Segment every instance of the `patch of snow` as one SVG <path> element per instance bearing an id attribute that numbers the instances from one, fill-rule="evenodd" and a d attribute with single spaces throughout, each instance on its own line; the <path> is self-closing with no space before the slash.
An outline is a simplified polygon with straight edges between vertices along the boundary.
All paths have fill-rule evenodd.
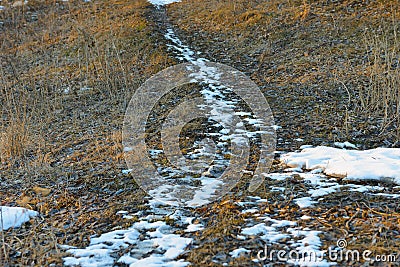
<path id="1" fill-rule="evenodd" d="M 116 213 L 117 214 L 125 215 L 128 214 L 128 211 L 121 210 Z"/>
<path id="2" fill-rule="evenodd" d="M 374 180 L 400 184 L 400 148 L 379 148 L 361 151 L 355 150 L 347 150 L 322 146 L 306 148 L 299 152 L 292 152 L 281 156 L 281 162 L 292 168 L 301 168 L 309 170 L 320 169 L 327 175 L 343 178 L 353 181 Z"/>
<path id="3" fill-rule="evenodd" d="M 289 258 L 288 263 L 290 263 L 301 266 L 331 266 L 337 264 L 334 262 L 329 262 L 324 258 L 324 251 L 320 249 L 322 245 L 322 243 L 318 235 L 322 232 L 308 229 L 304 229 L 290 228 L 286 230 L 294 237 L 297 238 L 302 238 L 295 242 L 295 243 L 291 246 L 295 248 L 299 255 L 302 255 L 306 256 L 302 258 L 290 259 Z"/>
<path id="4" fill-rule="evenodd" d="M 255 213 L 259 212 L 259 210 L 255 208 L 251 208 L 249 209 L 243 210 L 242 213 Z"/>
<path id="5" fill-rule="evenodd" d="M 307 215 L 303 215 L 300 219 L 305 220 L 309 220 L 313 218 Z"/>
<path id="6" fill-rule="evenodd" d="M 283 192 L 287 189 L 284 187 L 277 187 L 273 186 L 272 188 L 271 186 L 271 191 L 274 192 Z"/>
<path id="7" fill-rule="evenodd" d="M 380 193 L 375 193 L 377 194 L 372 194 L 376 196 L 381 196 L 389 198 L 394 198 L 392 199 L 400 198 L 400 194 L 396 194 Z"/>
<path id="8" fill-rule="evenodd" d="M 246 240 L 246 236 L 240 235 L 238 235 L 235 237 L 239 240 Z"/>
<path id="9" fill-rule="evenodd" d="M 242 229 L 241 235 L 254 236 L 260 236 L 261 239 L 269 242 L 272 243 L 276 242 L 286 237 L 289 237 L 289 235 L 279 232 L 276 227 L 270 226 L 268 226 L 264 223 L 260 223 L 253 226 Z"/>
<path id="10" fill-rule="evenodd" d="M 131 169 L 128 169 L 120 171 L 124 174 L 128 174 L 133 170 Z"/>
<path id="11" fill-rule="evenodd" d="M 129 264 L 131 266 L 138 266 L 141 264 L 148 264 L 151 266 L 186 266 L 190 264 L 181 260 L 175 260 L 185 249 L 192 241 L 192 238 L 186 238 L 176 234 L 172 233 L 173 229 L 163 221 L 148 222 L 144 219 L 135 223 L 129 228 L 125 230 L 117 230 L 102 234 L 101 236 L 92 238 L 89 246 L 83 249 L 73 248 L 66 250 L 74 256 L 64 257 L 64 265 L 69 266 L 73 266 L 78 265 L 83 267 L 88 266 L 113 266 L 116 262 Z M 128 248 L 131 247 L 130 252 L 117 259 L 110 255 L 120 250 Z"/>
<path id="12" fill-rule="evenodd" d="M 314 201 L 313 201 L 311 197 L 301 197 L 303 198 L 298 198 L 294 200 L 297 205 L 301 208 L 303 208 L 312 207 L 313 205 L 314 204 L 318 202 Z"/>
<path id="13" fill-rule="evenodd" d="M 239 248 L 234 250 L 229 253 L 233 258 L 236 258 L 242 256 L 246 254 L 251 253 L 251 251 L 247 249 L 243 248 Z"/>
<path id="14" fill-rule="evenodd" d="M 344 148 L 348 148 L 357 149 L 357 146 L 356 145 L 351 143 L 347 141 L 345 142 L 335 142 L 334 145 L 336 147 L 344 149 Z"/>
<path id="15" fill-rule="evenodd" d="M 196 224 L 193 223 L 194 217 L 189 217 L 185 219 L 185 222 L 189 224 L 188 225 L 186 229 L 185 228 L 185 232 L 196 232 L 204 229 L 204 226 L 201 224 L 200 223 Z"/>
<path id="16" fill-rule="evenodd" d="M 280 220 L 269 218 L 265 219 L 270 222 L 272 222 L 271 226 L 274 227 L 278 228 L 282 227 L 291 226 L 295 226 L 297 223 L 293 221 L 284 220 Z"/>
<path id="17" fill-rule="evenodd" d="M 32 218 L 38 216 L 38 212 L 24 208 L 20 207 L 14 207 L 0 206 L 0 230 L 6 230 L 10 228 L 14 228 L 19 227 L 24 223 L 28 221 Z"/>
<path id="18" fill-rule="evenodd" d="M 362 193 L 370 191 L 380 191 L 384 190 L 384 187 L 378 186 L 360 185 L 356 185 L 354 184 L 349 186 L 353 188 L 351 188 L 350 191 L 358 192 Z"/>

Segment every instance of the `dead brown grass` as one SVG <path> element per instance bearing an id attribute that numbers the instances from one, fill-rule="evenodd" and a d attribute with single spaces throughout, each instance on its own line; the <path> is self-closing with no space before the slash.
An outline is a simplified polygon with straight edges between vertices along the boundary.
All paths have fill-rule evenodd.
<path id="1" fill-rule="evenodd" d="M 371 116 L 376 116 L 382 118 L 383 122 L 381 126 L 383 133 L 388 126 L 390 128 L 397 124 L 397 132 L 395 128 L 395 133 L 400 141 L 400 133 L 399 129 L 400 121 L 400 67 L 399 63 L 400 47 L 400 41 L 398 36 L 400 31 L 397 18 L 394 13 L 392 22 L 383 21 L 381 25 L 375 29 L 366 30 L 364 40 L 366 54 L 366 58 L 365 74 L 368 78 L 368 82 L 367 86 L 362 88 L 360 95 L 361 107 Z"/>
<path id="2" fill-rule="evenodd" d="M 300 144 L 290 140 L 302 137 L 305 143 L 331 145 L 335 141 L 349 140 L 366 148 L 381 146 L 399 146 L 397 113 L 398 77 L 398 30 L 400 5 L 398 0 L 366 2 L 354 1 L 219 1 L 194 1 L 186 0 L 168 7 L 168 14 L 180 35 L 194 50 L 202 52 L 202 56 L 214 61 L 225 63 L 245 72 L 260 86 L 268 100 L 274 115 L 275 122 L 284 128 L 277 133 L 284 141 L 277 143 L 278 150 L 297 150 Z M 390 199 L 370 198 L 345 191 L 330 195 L 320 202 L 318 207 L 302 210 L 292 203 L 292 197 L 302 191 L 301 182 L 286 184 L 287 190 L 277 196 L 271 193 L 265 194 L 269 202 L 265 212 L 283 219 L 294 220 L 304 214 L 313 217 L 310 221 L 298 220 L 299 226 L 323 230 L 326 246 L 334 245 L 338 239 L 345 238 L 349 243 L 349 249 L 370 249 L 378 253 L 389 254 L 398 252 L 398 205 Z M 208 219 L 209 227 L 205 236 L 216 242 L 205 242 L 202 236 L 197 237 L 201 245 L 191 250 L 190 259 L 195 266 L 216 266 L 215 259 L 237 266 L 255 265 L 249 258 L 233 260 L 227 256 L 232 249 L 242 247 L 256 251 L 263 246 L 256 238 L 250 241 L 236 241 L 228 235 L 223 236 L 221 232 L 235 229 L 236 211 L 213 207 L 212 212 L 204 211 L 201 216 Z M 220 209 L 233 223 L 229 224 L 226 220 L 215 215 Z M 357 265 L 363 263 L 339 262 L 339 266 Z M 385 263 L 371 262 L 364 265 L 385 266 Z"/>
<path id="3" fill-rule="evenodd" d="M 308 142 L 316 143 L 349 140 L 361 144 L 366 148 L 374 147 L 383 143 L 388 146 L 397 146 L 399 138 L 395 121 L 393 116 L 384 123 L 385 107 L 397 110 L 390 104 L 380 104 L 381 114 L 371 114 L 362 109 L 362 94 L 365 101 L 373 92 L 369 79 L 375 80 L 375 87 L 383 87 L 398 88 L 393 82 L 398 75 L 398 68 L 392 70 L 388 76 L 384 62 L 379 62 L 375 69 L 376 75 L 371 72 L 375 61 L 372 54 L 366 62 L 366 54 L 378 49 L 377 45 L 372 46 L 371 38 L 383 24 L 392 26 L 391 34 L 381 38 L 391 40 L 386 49 L 387 55 L 397 55 L 394 42 L 393 25 L 399 22 L 399 0 L 362 3 L 355 1 L 338 1 L 334 2 L 318 1 L 269 1 L 260 3 L 256 1 L 209 1 L 205 4 L 195 1 L 186 1 L 172 5 L 168 10 L 173 22 L 182 32 L 181 36 L 190 36 L 185 40 L 197 50 L 202 51 L 207 58 L 220 62 L 229 64 L 247 73 L 263 90 L 275 115 L 278 124 L 290 131 L 284 133 L 286 140 L 291 138 L 290 133 L 301 132 Z M 370 34 L 370 52 L 366 51 L 366 28 Z M 391 89 L 391 95 L 395 94 L 396 89 Z M 285 149 L 292 149 L 296 147 L 291 145 Z M 392 61 L 396 61 L 396 56 L 392 56 Z M 301 119 L 301 124 L 297 124 L 297 119 Z M 368 64 L 373 65 L 366 70 Z M 306 139 L 312 136 L 314 140 Z M 377 97 L 386 98 L 382 95 Z"/>
<path id="4" fill-rule="evenodd" d="M 117 1 L 97 3 L 65 2 L 61 3 L 32 1 L 25 7 L 11 9 L 7 5 L 3 15 L 5 19 L 1 36 L 3 41 L 1 45 L 2 72 L 2 87 L 1 94 L 3 123 L 2 124 L 3 140 L 17 140 L 28 134 L 39 136 L 49 123 L 64 112 L 68 112 L 65 101 L 74 101 L 72 95 L 79 99 L 86 88 L 93 91 L 85 94 L 98 93 L 104 98 L 117 104 L 119 112 L 125 107 L 133 90 L 148 76 L 171 63 L 170 59 L 158 51 L 158 47 L 152 41 L 145 16 L 147 4 L 144 0 L 131 3 Z M 27 149 L 22 148 L 27 142 L 12 143 L 7 146 L 3 154 L 21 157 Z M 16 124 L 25 126 L 25 130 L 18 136 L 12 136 Z M 19 25 L 26 25 L 22 29 Z M 80 105 L 88 104 L 84 102 Z"/>
<path id="5" fill-rule="evenodd" d="M 143 195 L 130 176 L 122 174 L 121 170 L 126 168 L 122 155 L 121 132 L 124 110 L 135 89 L 150 76 L 173 63 L 173 59 L 167 55 L 166 48 L 160 46 L 154 24 L 145 17 L 151 7 L 146 1 L 98 1 L 94 2 L 72 1 L 68 2 L 32 1 L 21 7 L 11 8 L 9 3 L 3 3 L 5 10 L 0 13 L 3 23 L 0 30 L 0 135 L 1 205 L 18 205 L 39 211 L 41 216 L 21 228 L 4 231 L 0 237 L 5 239 L 0 246 L 0 266 L 37 266 L 62 265 L 60 244 L 83 246 L 89 243 L 89 236 L 116 227 L 122 227 L 129 222 L 114 213 L 119 209 L 129 206 L 133 209 L 142 203 Z"/>

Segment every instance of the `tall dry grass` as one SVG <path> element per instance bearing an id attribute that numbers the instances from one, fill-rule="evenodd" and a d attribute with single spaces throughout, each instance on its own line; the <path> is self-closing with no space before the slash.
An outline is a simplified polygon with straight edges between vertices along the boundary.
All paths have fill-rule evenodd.
<path id="1" fill-rule="evenodd" d="M 400 40 L 399 38 L 400 30 L 398 22 L 394 19 L 391 23 L 384 22 L 377 28 L 366 29 L 363 41 L 367 53 L 366 60 L 366 68 L 368 79 L 368 85 L 360 89 L 360 97 L 361 107 L 372 116 L 382 117 L 383 123 L 381 127 L 383 131 L 389 128 L 394 128 L 398 139 L 400 139 Z"/>
<path id="2" fill-rule="evenodd" d="M 0 161 L 7 165 L 17 160 L 23 162 L 42 158 L 47 142 L 44 137 L 65 112 L 70 112 L 69 100 L 84 106 L 89 104 L 87 99 L 104 101 L 115 110 L 122 114 L 133 92 L 147 77 L 170 64 L 170 60 L 157 49 L 148 28 L 148 22 L 144 16 L 147 5 L 145 0 L 132 2 L 106 1 L 93 2 L 73 1 L 60 3 L 53 1 L 31 1 L 26 5 L 13 8 L 8 4 L 0 14 L 0 19 L 3 23 L 0 33 Z M 71 120 L 71 126 L 76 125 Z"/>
<path id="3" fill-rule="evenodd" d="M 2 2 L 6 9 L 0 12 L 0 69 L 0 205 L 19 205 L 39 211 L 44 218 L 52 218 L 33 225 L 27 224 L 20 228 L 0 232 L 0 266 L 26 266 L 30 265 L 47 266 L 55 261 L 60 266 L 62 254 L 56 245 L 66 243 L 66 237 L 71 238 L 72 229 L 66 231 L 67 218 L 87 207 L 71 206 L 70 212 L 58 214 L 64 201 L 59 201 L 61 192 L 67 192 L 66 188 L 85 183 L 89 184 L 88 188 L 111 188 L 116 191 L 127 184 L 121 182 L 120 170 L 123 166 L 121 132 L 124 111 L 135 89 L 153 74 L 172 64 L 172 59 L 165 53 L 166 49 L 156 39 L 154 26 L 146 17 L 150 4 L 144 0 L 133 1 L 103 0 L 88 2 L 73 0 L 68 2 L 47 0 L 41 1 L 32 0 L 26 5 L 12 8 L 10 3 Z M 50 188 L 52 193 L 49 197 L 38 196 L 31 190 L 35 185 Z M 85 221 L 75 223 L 77 228 L 82 227 L 82 235 L 90 235 L 92 226 Z M 81 203 L 80 195 L 70 194 L 66 199 Z M 24 195 L 30 195 L 30 202 L 23 201 Z M 60 236 L 56 233 L 71 231 Z"/>

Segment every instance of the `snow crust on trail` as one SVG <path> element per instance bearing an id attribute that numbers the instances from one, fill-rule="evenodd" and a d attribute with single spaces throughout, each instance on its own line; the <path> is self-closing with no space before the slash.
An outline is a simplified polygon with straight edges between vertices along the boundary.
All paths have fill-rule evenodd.
<path id="1" fill-rule="evenodd" d="M 330 178 L 322 174 L 308 173 L 288 172 L 286 173 L 274 173 L 264 174 L 270 179 L 279 181 L 283 181 L 297 175 L 304 181 L 304 186 L 308 189 L 307 194 L 309 195 L 296 198 L 292 200 L 301 208 L 307 208 L 318 205 L 318 202 L 323 201 L 324 196 L 338 192 L 342 190 L 346 190 L 356 192 L 365 193 L 373 195 L 391 198 L 396 198 L 400 197 L 400 194 L 386 194 L 381 192 L 386 189 L 382 186 L 378 186 L 362 185 L 347 183 L 349 184 L 339 184 L 335 178 Z"/>
<path id="2" fill-rule="evenodd" d="M 14 207 L 0 206 L 0 230 L 6 230 L 13 227 L 19 227 L 24 223 L 28 221 L 32 218 L 38 216 L 38 212 L 24 208 L 18 207 Z"/>
<path id="3" fill-rule="evenodd" d="M 182 177 L 188 181 L 195 181 L 199 185 L 193 186 L 185 182 L 184 186 L 178 184 L 163 184 L 149 191 L 152 196 L 169 204 L 178 206 L 182 203 L 181 193 L 185 191 L 185 196 L 191 199 L 184 199 L 184 206 L 196 207 L 210 203 L 233 187 L 240 177 L 240 170 L 245 168 L 247 164 L 246 160 L 250 142 L 255 141 L 259 138 L 266 139 L 266 135 L 274 135 L 274 128 L 268 125 L 270 119 L 265 116 L 258 118 L 256 113 L 237 111 L 242 100 L 235 94 L 241 90 L 231 88 L 232 84 L 226 85 L 226 69 L 221 69 L 207 59 L 200 57 L 177 37 L 172 28 L 168 28 L 164 36 L 169 41 L 167 45 L 179 60 L 192 63 L 186 66 L 191 82 L 199 84 L 203 102 L 193 104 L 205 112 L 200 114 L 205 116 L 213 127 L 222 127 L 223 129 L 204 133 L 204 140 L 209 140 L 213 145 L 196 141 L 193 147 L 197 149 L 187 154 L 187 158 L 182 160 L 191 159 L 189 165 L 199 159 L 207 158 L 210 164 L 197 169 L 207 169 L 199 173 L 200 178 L 194 178 L 183 171 L 187 166 L 175 168 L 160 166 L 157 172 L 165 174 L 167 178 Z M 260 162 L 266 162 L 265 156 L 268 150 L 262 143 Z M 229 70 L 234 77 L 229 77 L 238 83 L 242 81 L 236 70 Z M 160 153 L 155 150 L 149 152 L 154 160 Z M 248 132 L 246 124 L 256 129 Z M 177 155 L 173 154 L 173 159 Z"/>
<path id="4" fill-rule="evenodd" d="M 277 259 L 270 259 L 271 251 L 271 245 L 283 245 L 286 255 L 290 255 L 289 251 L 295 251 L 298 255 L 305 257 L 294 258 L 287 258 L 286 262 L 298 266 L 323 266 L 321 267 L 336 265 L 334 262 L 330 262 L 324 258 L 325 252 L 322 248 L 322 242 L 319 236 L 323 232 L 299 227 L 296 221 L 274 219 L 272 214 L 267 216 L 254 213 L 254 218 L 248 223 L 251 224 L 241 230 L 241 236 L 238 236 L 238 239 L 247 239 L 257 237 L 265 242 L 265 247 L 258 251 L 250 251 L 258 257 L 252 257 L 252 262 L 263 263 L 263 259 L 258 256 L 265 257 L 268 263 Z M 258 205 L 269 201 L 258 197 L 248 197 L 249 201 L 243 202 L 238 204 L 247 208 L 243 212 L 250 209 L 259 209 Z M 239 248 L 234 250 L 229 254 L 233 257 L 237 257 L 243 254 L 252 254 L 245 248 Z M 304 256 L 310 254 L 318 257 L 306 257 Z M 311 219 L 311 217 L 305 218 L 304 215 L 301 219 Z"/>
<path id="5" fill-rule="evenodd" d="M 400 148 L 379 148 L 361 151 L 357 150 L 348 150 L 323 146 L 306 148 L 299 152 L 292 152 L 281 156 L 281 162 L 292 168 L 299 168 L 309 170 L 314 170 L 321 169 L 326 175 L 343 178 L 353 181 L 371 180 L 388 182 L 389 181 L 400 185 Z"/>
<path id="6" fill-rule="evenodd" d="M 188 266 L 190 263 L 175 258 L 182 254 L 188 245 L 192 243 L 192 239 L 175 233 L 177 229 L 167 224 L 163 219 L 166 217 L 173 219 L 185 229 L 184 232 L 195 232 L 203 229 L 203 225 L 193 223 L 194 217 L 184 215 L 184 211 L 171 209 L 170 207 L 162 207 L 160 202 L 150 199 L 148 212 L 139 212 L 133 215 L 139 216 L 140 220 L 127 229 L 123 230 L 116 230 L 103 234 L 98 237 L 92 237 L 89 247 L 83 248 L 64 247 L 73 255 L 64 258 L 64 266 L 79 266 L 83 267 L 100 266 L 113 266 L 117 263 L 126 264 L 130 266 L 140 266 L 179 267 Z M 127 211 L 121 211 L 117 213 L 128 217 Z M 118 252 L 124 251 L 129 250 L 121 256 L 118 256 Z"/>

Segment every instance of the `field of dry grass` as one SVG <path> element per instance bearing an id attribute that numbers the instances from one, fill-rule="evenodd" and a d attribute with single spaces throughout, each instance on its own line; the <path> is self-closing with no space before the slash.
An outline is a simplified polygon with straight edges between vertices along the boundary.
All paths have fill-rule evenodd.
<path id="1" fill-rule="evenodd" d="M 172 22 L 181 32 L 181 36 L 197 50 L 202 51 L 206 58 L 233 66 L 249 75 L 263 90 L 273 111 L 278 124 L 289 131 L 283 133 L 286 142 L 293 134 L 300 132 L 307 142 L 315 144 L 346 140 L 351 140 L 368 148 L 384 145 L 389 146 L 399 146 L 399 98 L 399 24 L 400 6 L 398 0 L 392 1 L 374 1 L 368 4 L 360 1 L 227 1 L 185 1 L 173 5 L 167 10 Z M 293 149 L 296 145 L 287 147 Z"/>
<path id="2" fill-rule="evenodd" d="M 12 8 L 2 1 L 6 8 L 0 12 L 0 66 L 1 87 L 0 92 L 0 173 L 0 205 L 18 205 L 39 211 L 41 215 L 33 225 L 26 225 L 19 229 L 2 232 L 0 260 L 2 266 L 48 266 L 53 263 L 60 266 L 62 254 L 57 244 L 83 245 L 88 243 L 90 235 L 127 223 L 114 213 L 120 207 L 139 209 L 144 195 L 137 187 L 129 175 L 122 174 L 121 170 L 126 168 L 122 154 L 121 131 L 125 108 L 135 89 L 150 76 L 173 63 L 173 59 L 166 54 L 166 48 L 157 42 L 158 37 L 151 21 L 146 20 L 146 14 L 151 6 L 147 1 L 98 1 L 85 3 L 81 1 L 58 2 L 52 1 L 29 1 L 28 5 Z"/>
<path id="3" fill-rule="evenodd" d="M 26 5 L 14 7 L 6 1 L 0 2 L 6 8 L 0 11 L 0 165 L 0 205 L 27 207 L 40 212 L 39 218 L 19 228 L 0 232 L 0 266 L 61 266 L 64 253 L 58 245 L 62 244 L 82 247 L 89 243 L 91 235 L 129 226 L 132 222 L 115 214 L 122 209 L 132 212 L 143 209 L 145 193 L 141 191 L 130 176 L 120 172 L 126 168 L 123 157 L 121 130 L 125 108 L 134 90 L 153 74 L 178 62 L 168 52 L 161 30 L 154 17 L 154 7 L 144 0 L 131 1 L 105 0 L 86 2 L 74 0 L 67 1 L 32 0 Z M 284 128 L 279 134 L 278 150 L 290 151 L 299 147 L 293 139 L 301 136 L 308 144 L 330 144 L 334 141 L 352 141 L 368 148 L 379 146 L 400 147 L 399 26 L 400 4 L 398 0 L 376 1 L 367 4 L 361 1 L 216 1 L 185 1 L 167 6 L 167 16 L 181 38 L 209 59 L 230 65 L 244 72 L 260 86 L 272 109 L 277 124 Z M 394 201 L 385 204 L 381 199 L 363 204 L 363 194 L 351 197 L 335 195 L 320 207 L 306 211 L 320 218 L 312 223 L 314 227 L 330 232 L 331 243 L 338 239 L 345 229 L 350 236 L 364 241 L 357 245 L 364 247 L 374 246 L 382 252 L 398 251 L 399 230 L 399 205 Z M 196 210 L 204 219 L 207 229 L 196 240 L 195 247 L 184 256 L 197 266 L 218 266 L 210 260 L 220 252 L 238 246 L 233 238 L 246 218 L 232 203 L 240 191 L 239 186 L 231 196 L 217 203 Z M 299 209 L 280 196 L 260 188 L 259 195 L 270 199 L 263 213 L 280 213 L 281 218 L 291 218 Z M 231 266 L 242 266 L 249 263 L 239 257 Z M 290 190 L 302 190 L 297 184 L 289 184 Z M 389 89 L 380 93 L 382 87 Z"/>

